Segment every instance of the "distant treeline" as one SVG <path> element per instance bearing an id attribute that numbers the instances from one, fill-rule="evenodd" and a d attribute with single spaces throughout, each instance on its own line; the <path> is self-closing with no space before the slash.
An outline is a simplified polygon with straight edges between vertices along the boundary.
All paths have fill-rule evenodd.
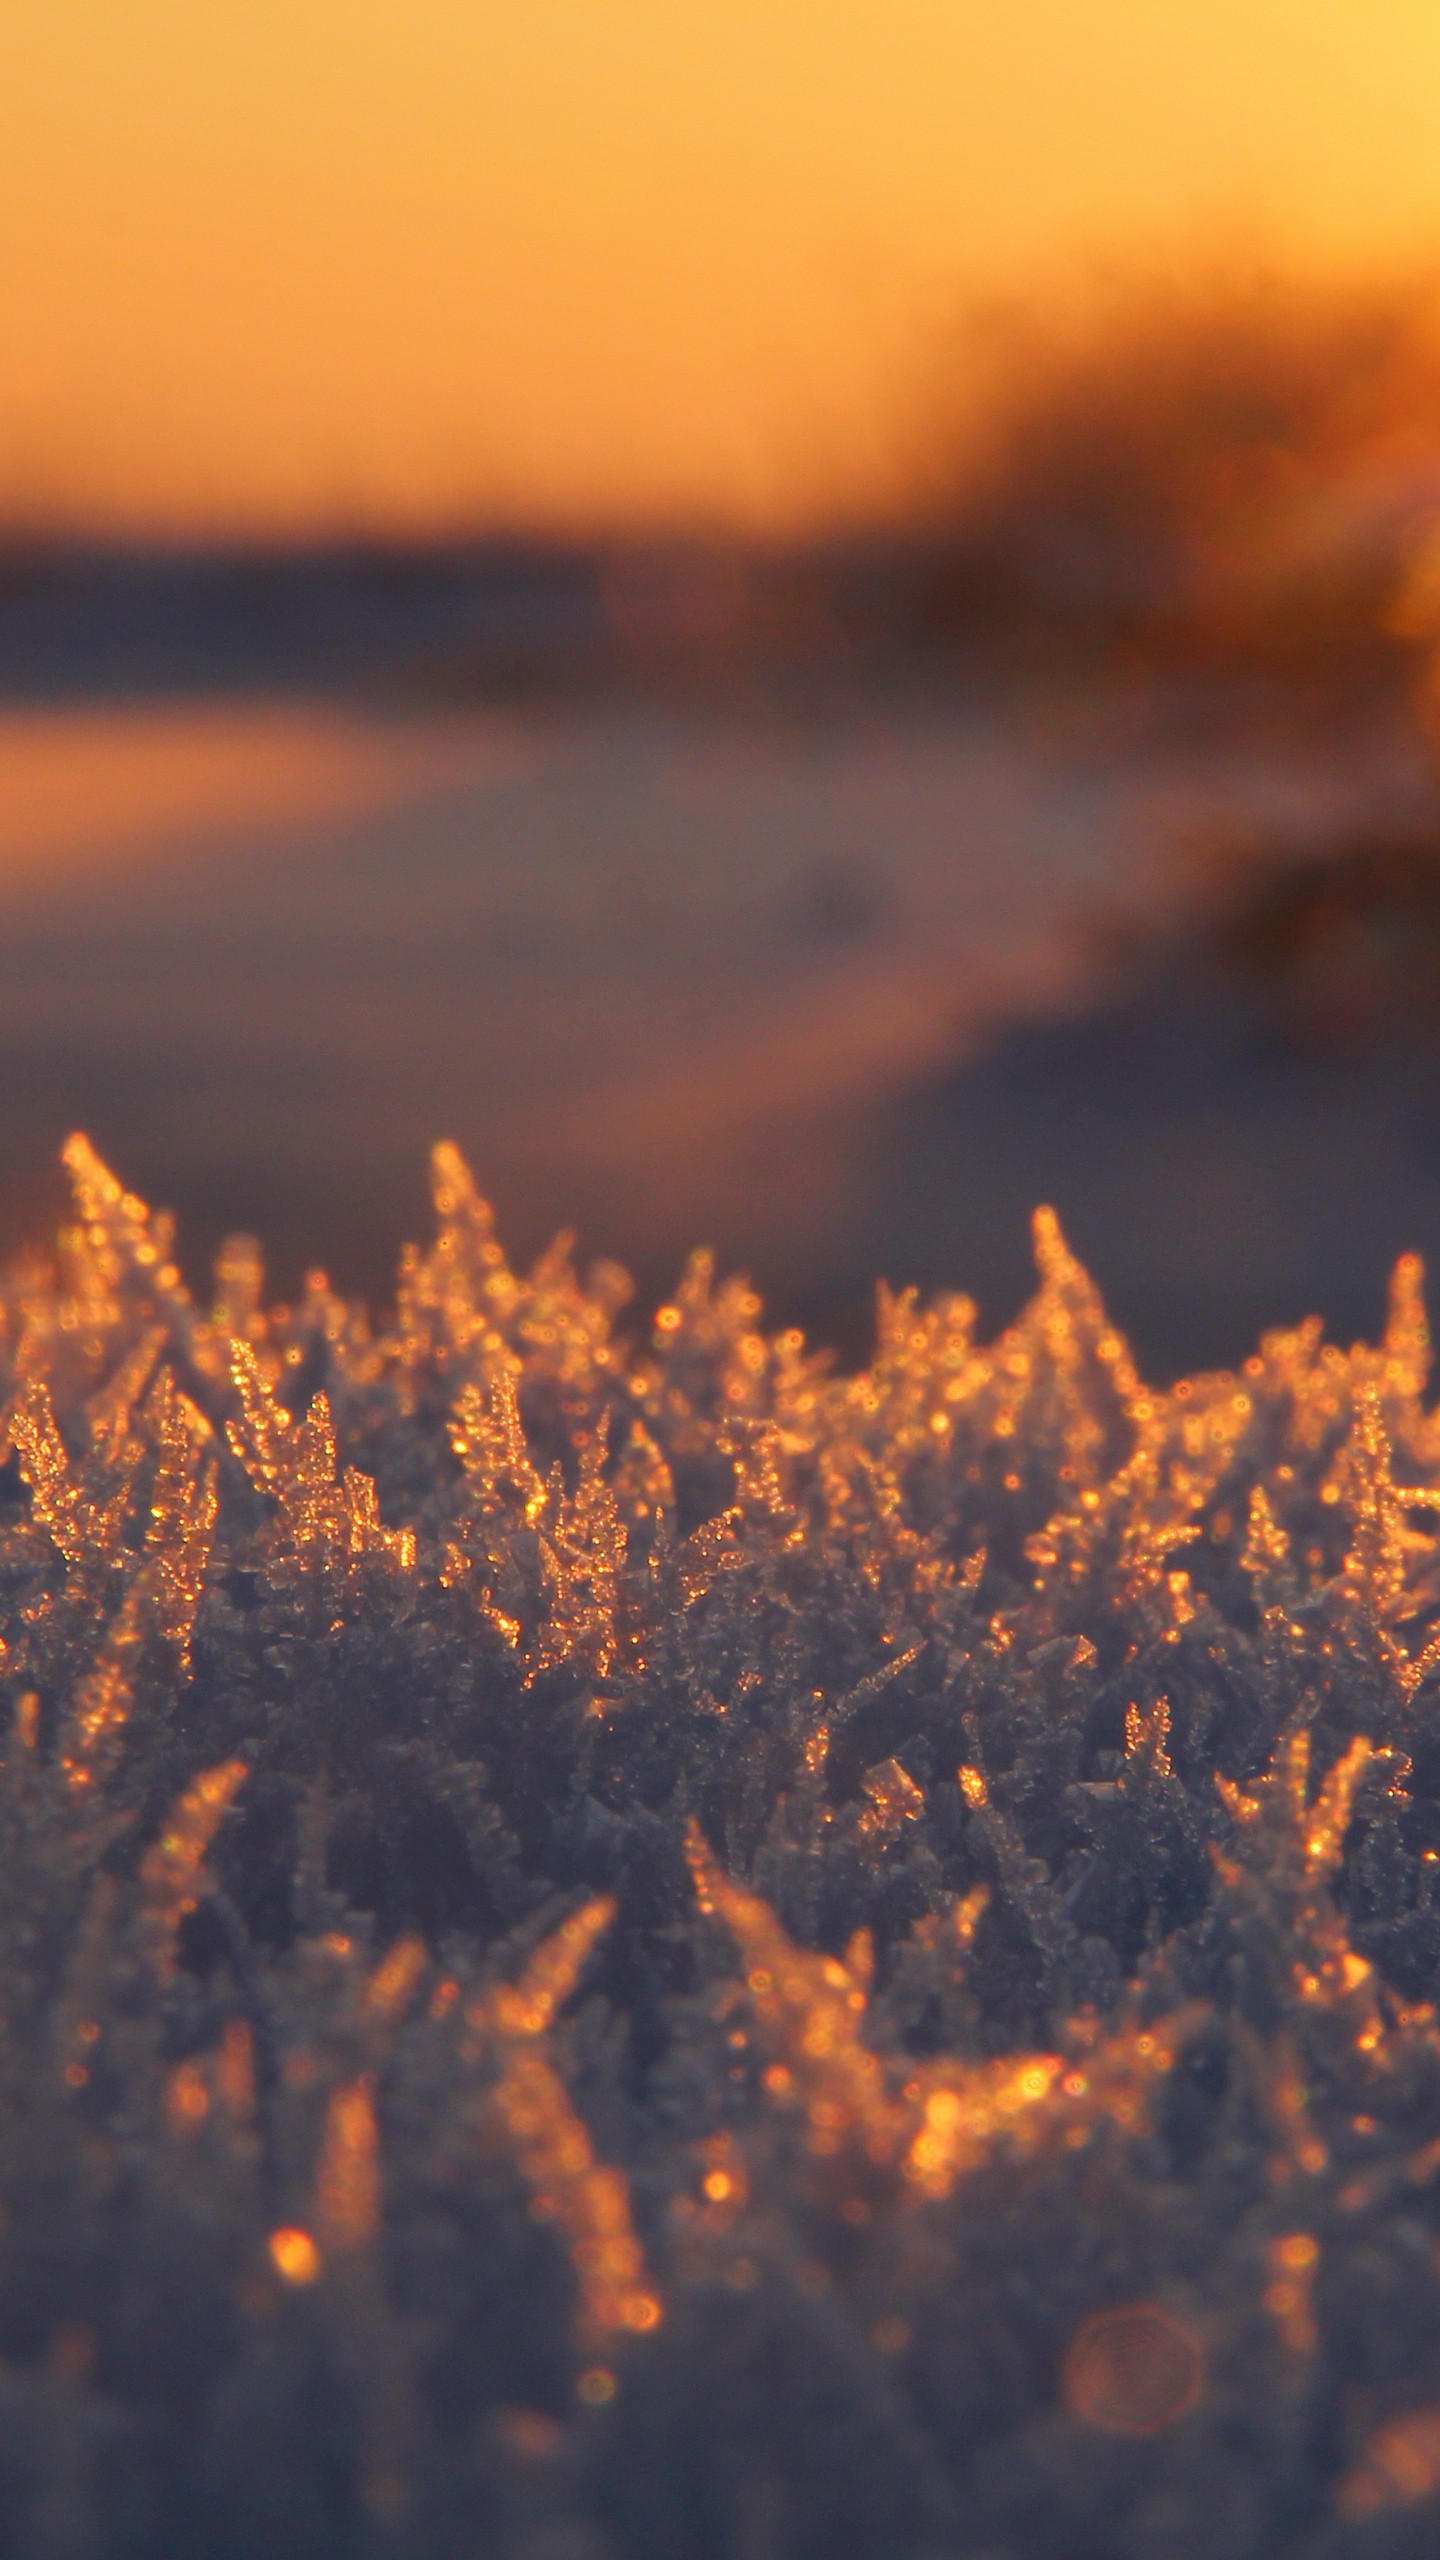
<path id="1" fill-rule="evenodd" d="M 690 689 L 1108 677 L 1237 678 L 1332 714 L 1412 698 L 1440 626 L 1440 291 L 1430 271 L 1343 287 L 1227 268 L 1182 283 L 1125 278 L 1080 302 L 970 315 L 941 353 L 898 441 L 891 483 L 866 513 L 786 539 L 676 530 L 627 535 L 478 530 L 424 538 L 376 533 L 293 542 L 150 546 L 0 534 L 0 691 L 8 696 L 378 684 L 440 700 L 623 685 Z"/>

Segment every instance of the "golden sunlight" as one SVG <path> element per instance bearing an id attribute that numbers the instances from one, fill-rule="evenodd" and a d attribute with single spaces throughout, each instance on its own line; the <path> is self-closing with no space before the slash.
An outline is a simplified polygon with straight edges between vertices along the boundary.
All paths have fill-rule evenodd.
<path id="1" fill-rule="evenodd" d="M 1021 12 L 939 0 L 537 0 L 524 12 L 483 0 L 232 0 L 0 0 L 5 70 L 0 103 L 0 506 L 13 516 L 150 528 L 442 522 L 479 513 L 551 521 L 697 511 L 773 520 L 851 493 L 880 467 L 896 392 L 954 297 L 1034 278 L 1094 252 L 1192 252 L 1197 239 L 1255 230 L 1330 267 L 1424 249 L 1440 219 L 1440 17 L 1414 0 L 1035 0 Z"/>

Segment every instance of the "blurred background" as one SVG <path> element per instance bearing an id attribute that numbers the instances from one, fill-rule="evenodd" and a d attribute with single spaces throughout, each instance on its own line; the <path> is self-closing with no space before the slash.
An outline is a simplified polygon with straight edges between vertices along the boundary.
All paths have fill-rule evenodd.
<path id="1" fill-rule="evenodd" d="M 462 1144 L 518 1258 L 567 1225 L 658 1296 L 693 1242 L 751 1270 L 774 1313 L 858 1356 L 874 1278 L 971 1289 L 996 1325 L 1027 1287 L 1029 1209 L 1051 1200 L 1154 1370 L 1241 1356 L 1257 1327 L 1318 1311 L 1341 1335 L 1375 1326 L 1394 1254 L 1440 1243 L 1440 19 L 1422 0 L 1038 0 L 1007 12 L 966 0 L 306 0 L 0 0 L 0 1243 L 13 1248 L 54 1220 L 60 1140 L 80 1125 L 136 1189 L 176 1210 L 192 1277 L 230 1229 L 259 1232 L 282 1290 L 322 1261 L 340 1287 L 384 1296 L 402 1237 L 423 1232 L 428 1142 Z"/>

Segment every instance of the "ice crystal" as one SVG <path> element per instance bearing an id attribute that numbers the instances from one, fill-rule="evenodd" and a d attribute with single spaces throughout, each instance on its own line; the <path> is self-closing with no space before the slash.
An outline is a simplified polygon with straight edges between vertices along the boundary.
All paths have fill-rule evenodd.
<path id="1" fill-rule="evenodd" d="M 1418 1264 L 1400 1264 L 1383 1342 L 1337 1350 L 1313 1323 L 1270 1335 L 1242 1368 L 1148 1387 L 1051 1215 L 1037 1218 L 1038 1293 L 992 1343 L 967 1299 L 881 1291 L 871 1366 L 845 1378 L 697 1255 L 653 1323 L 625 1326 L 622 1274 L 577 1275 L 565 1242 L 517 1275 L 460 1157 L 436 1151 L 436 1241 L 405 1253 L 393 1318 L 375 1324 L 313 1272 L 294 1306 L 268 1307 L 258 1247 L 231 1241 L 207 1302 L 186 1289 L 170 1230 L 74 1140 L 75 1223 L 0 1285 L 0 1710 L 0 2547 L 26 2553 L 584 2555 L 584 2560 L 937 2560 L 940 2554 L 1314 2557 L 1432 2548 L 1440 2486 L 1440 1419 L 1424 1405 L 1429 1345 Z"/>

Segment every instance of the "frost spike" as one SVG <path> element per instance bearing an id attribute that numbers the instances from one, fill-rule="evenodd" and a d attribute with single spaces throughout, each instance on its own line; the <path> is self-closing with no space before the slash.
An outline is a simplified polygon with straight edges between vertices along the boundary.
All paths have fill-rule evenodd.
<path id="1" fill-rule="evenodd" d="M 613 1922 L 617 1905 L 612 1895 L 595 1898 L 559 1926 L 535 1951 L 516 1986 L 502 1986 L 493 1999 L 494 2018 L 503 2033 L 510 2036 L 536 2036 L 549 2030 L 556 2014 L 572 1994 L 594 1945 Z"/>
<path id="2" fill-rule="evenodd" d="M 378 2128 L 375 2113 L 373 2076 L 365 2074 L 334 2091 L 329 2101 L 316 2183 L 315 2226 L 325 2256 L 341 2256 L 369 2246 L 379 2230 L 381 2211 Z"/>
<path id="3" fill-rule="evenodd" d="M 182 1920 L 197 1907 L 206 1855 L 219 1824 L 249 1773 L 246 1764 L 237 1757 L 203 1772 L 176 1802 L 158 1839 L 147 1853 L 141 1869 L 142 1892 L 156 1943 L 156 1965 L 162 1976 L 174 1970 L 174 1941 Z"/>
<path id="4" fill-rule="evenodd" d="M 164 1370 L 152 1394 L 148 1417 L 161 1447 L 146 1533 L 146 1547 L 158 1588 L 160 1625 L 177 1652 L 182 1677 L 189 1677 L 191 1637 L 203 1593 L 218 1514 L 217 1468 L 208 1448 L 212 1437 L 208 1422 L 175 1385 L 172 1372 Z"/>
<path id="5" fill-rule="evenodd" d="M 1425 1266 L 1419 1254 L 1409 1253 L 1398 1258 L 1391 1277 L 1386 1327 L 1382 1345 L 1384 1386 L 1403 1405 L 1417 1405 L 1429 1377 L 1432 1345 L 1424 1294 Z"/>
<path id="6" fill-rule="evenodd" d="M 143 1643 L 145 1588 L 139 1577 L 128 1592 L 93 1669 L 78 1683 L 61 1750 L 61 1765 L 72 1789 L 80 1790 L 92 1787 L 114 1758 L 133 1704 L 132 1672 Z"/>
<path id="7" fill-rule="evenodd" d="M 648 2276 L 630 2210 L 628 2183 L 622 2172 L 597 2162 L 588 2129 L 577 2114 L 561 2077 L 540 2049 L 540 2041 L 574 1988 L 592 1947 L 614 1917 L 614 1898 L 600 1897 L 583 1907 L 537 1948 L 516 1987 L 504 1987 L 473 2011 L 475 2023 L 492 2028 L 500 2043 L 504 2063 L 494 2096 L 532 2197 L 535 2218 L 557 2223 L 566 2235 L 581 2296 L 581 2336 L 596 2344 L 613 2332 L 645 2332 L 660 2324 L 664 2307 Z"/>
<path id="8" fill-rule="evenodd" d="M 101 1281 L 114 1298 L 131 1288 L 162 1317 L 177 1351 L 202 1373 L 218 1376 L 222 1370 L 206 1328 L 200 1324 L 192 1301 L 171 1258 L 169 1220 L 157 1220 L 137 1195 L 128 1194 L 82 1132 L 74 1132 L 62 1148 L 62 1161 L 70 1176 L 87 1243 Z"/>

